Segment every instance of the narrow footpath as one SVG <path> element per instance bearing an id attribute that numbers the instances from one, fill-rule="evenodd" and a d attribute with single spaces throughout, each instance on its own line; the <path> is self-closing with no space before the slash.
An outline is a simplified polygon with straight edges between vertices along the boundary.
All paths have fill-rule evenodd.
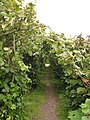
<path id="1" fill-rule="evenodd" d="M 42 110 L 43 116 L 43 120 L 58 120 L 56 114 L 57 100 L 56 101 L 55 91 L 53 87 L 50 82 L 49 77 L 49 72 L 47 67 L 46 72 L 46 74 L 44 79 L 45 81 L 46 87 L 45 91 L 46 95 L 46 103 L 43 105 Z"/>

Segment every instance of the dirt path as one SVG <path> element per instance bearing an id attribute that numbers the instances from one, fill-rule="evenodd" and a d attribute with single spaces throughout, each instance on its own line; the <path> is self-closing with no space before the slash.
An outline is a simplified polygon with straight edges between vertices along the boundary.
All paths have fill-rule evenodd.
<path id="1" fill-rule="evenodd" d="M 55 92 L 53 87 L 50 82 L 49 77 L 48 69 L 47 68 L 45 78 L 46 88 L 45 93 L 46 91 L 46 103 L 43 105 L 42 110 L 43 116 L 43 120 L 57 120 L 56 113 L 55 114 L 57 102 L 56 101 Z"/>

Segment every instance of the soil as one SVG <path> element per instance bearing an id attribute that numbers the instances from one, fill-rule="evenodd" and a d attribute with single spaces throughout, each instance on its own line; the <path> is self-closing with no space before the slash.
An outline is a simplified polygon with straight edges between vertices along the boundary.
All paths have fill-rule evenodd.
<path id="1" fill-rule="evenodd" d="M 42 110 L 43 116 L 43 120 L 58 120 L 56 115 L 56 111 L 57 101 L 56 99 L 54 87 L 51 85 L 49 78 L 49 72 L 47 68 L 46 71 L 45 80 L 44 78 L 46 86 L 45 92 L 46 94 L 46 103 L 43 105 Z"/>

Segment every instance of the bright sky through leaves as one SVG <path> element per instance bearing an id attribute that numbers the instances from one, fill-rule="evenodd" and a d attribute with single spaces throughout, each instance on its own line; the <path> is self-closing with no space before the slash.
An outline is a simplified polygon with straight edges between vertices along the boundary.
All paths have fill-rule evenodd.
<path id="1" fill-rule="evenodd" d="M 81 33 L 85 36 L 90 35 L 90 0 L 36 0 L 37 2 L 36 10 L 37 12 L 37 16 L 41 23 L 43 23 L 51 27 L 52 30 L 58 33 L 63 33 L 61 32 L 66 33 L 64 34 L 68 36 L 71 35 L 76 35 L 80 33 Z M 33 0 L 25 0 L 28 1 L 35 1 Z"/>

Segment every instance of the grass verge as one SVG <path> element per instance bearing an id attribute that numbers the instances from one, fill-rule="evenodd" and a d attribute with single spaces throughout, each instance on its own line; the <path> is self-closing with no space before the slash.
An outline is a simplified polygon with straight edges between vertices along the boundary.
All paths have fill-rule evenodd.
<path id="1" fill-rule="evenodd" d="M 23 98 L 25 99 L 23 100 L 25 105 L 24 110 L 24 115 L 25 113 L 24 117 L 25 115 L 25 120 L 42 120 L 42 115 L 41 108 L 45 101 L 45 91 L 44 93 L 45 89 L 45 83 L 44 85 L 43 81 L 42 79 L 38 88 L 32 91 L 25 94 Z"/>
<path id="2" fill-rule="evenodd" d="M 68 101 L 66 97 L 62 94 L 59 94 L 58 97 L 58 103 L 57 107 L 58 105 L 57 110 L 57 115 L 59 119 L 60 120 L 67 120 L 68 114 L 68 110 L 69 112 L 68 107 Z"/>

